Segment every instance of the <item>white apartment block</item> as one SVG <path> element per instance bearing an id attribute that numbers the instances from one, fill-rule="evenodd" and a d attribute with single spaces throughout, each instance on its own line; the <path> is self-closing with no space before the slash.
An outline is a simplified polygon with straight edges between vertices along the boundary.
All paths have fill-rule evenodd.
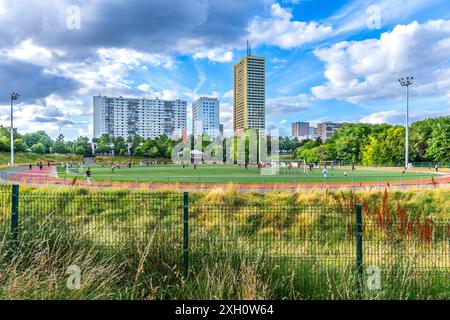
<path id="1" fill-rule="evenodd" d="M 317 137 L 321 137 L 322 142 L 324 142 L 333 136 L 336 131 L 343 125 L 343 123 L 325 122 L 323 123 L 318 123 L 317 126 Z"/>
<path id="2" fill-rule="evenodd" d="M 151 138 L 155 138 L 164 134 L 172 138 L 177 139 L 181 137 L 187 126 L 186 121 L 186 101 L 177 100 L 169 101 L 157 99 L 93 96 L 94 130 L 94 137 L 99 137 L 104 134 L 107 134 L 114 137 L 127 137 L 131 135 L 137 135 L 146 139 Z"/>
<path id="3" fill-rule="evenodd" d="M 202 97 L 193 102 L 192 107 L 193 131 L 193 135 L 196 136 L 203 134 L 207 134 L 211 138 L 217 137 L 220 133 L 220 105 L 219 100 L 215 98 Z"/>

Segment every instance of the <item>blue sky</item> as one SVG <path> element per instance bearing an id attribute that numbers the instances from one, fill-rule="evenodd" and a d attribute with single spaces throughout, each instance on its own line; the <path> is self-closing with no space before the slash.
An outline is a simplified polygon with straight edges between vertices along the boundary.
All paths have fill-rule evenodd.
<path id="1" fill-rule="evenodd" d="M 92 134 L 92 96 L 98 93 L 115 96 L 158 97 L 168 99 L 180 98 L 188 101 L 188 116 L 192 100 L 200 96 L 217 96 L 221 103 L 221 120 L 229 130 L 232 123 L 232 102 L 233 64 L 245 55 L 247 38 L 252 43 L 252 54 L 266 57 L 267 123 L 269 127 L 278 127 L 283 135 L 289 135 L 291 121 L 309 121 L 314 124 L 323 120 L 400 124 L 404 118 L 404 90 L 397 82 L 398 77 L 414 75 L 417 79 L 412 91 L 411 116 L 413 120 L 450 114 L 450 3 L 446 0 L 427 1 L 423 0 L 279 0 L 228 1 L 210 0 L 155 0 L 149 1 L 127 0 L 94 1 L 88 0 L 64 0 L 24 1 L 0 0 L 0 124 L 9 125 L 8 98 L 11 91 L 19 91 L 22 95 L 16 113 L 16 124 L 21 132 L 44 129 L 54 138 L 61 132 L 68 138 Z"/>

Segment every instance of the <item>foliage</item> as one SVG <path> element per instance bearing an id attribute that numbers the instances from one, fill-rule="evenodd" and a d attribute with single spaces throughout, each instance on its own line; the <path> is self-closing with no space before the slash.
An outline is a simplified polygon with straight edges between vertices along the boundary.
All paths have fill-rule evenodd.
<path id="1" fill-rule="evenodd" d="M 41 143 L 37 143 L 35 144 L 31 147 L 31 151 L 34 153 L 41 154 L 41 155 L 45 153 L 46 149 L 44 145 Z"/>
<path id="2" fill-rule="evenodd" d="M 353 163 L 359 163 L 370 166 L 391 165 L 404 165 L 405 139 L 405 128 L 401 126 L 365 124 L 346 124 L 336 131 L 332 138 L 328 139 L 320 149 L 316 142 L 306 142 L 295 150 L 294 155 L 296 159 L 305 159 L 309 162 L 316 162 L 320 160 L 340 160 Z M 427 162 L 450 163 L 450 116 L 413 122 L 410 129 L 410 162 Z"/>

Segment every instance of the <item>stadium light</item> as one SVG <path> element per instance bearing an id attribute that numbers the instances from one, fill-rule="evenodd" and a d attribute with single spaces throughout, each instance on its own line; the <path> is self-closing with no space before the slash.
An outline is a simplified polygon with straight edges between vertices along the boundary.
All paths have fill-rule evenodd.
<path id="1" fill-rule="evenodd" d="M 13 166 L 14 164 L 14 148 L 13 123 L 13 101 L 18 99 L 21 96 L 17 93 L 12 93 L 11 96 L 11 116 L 10 137 L 11 155 L 10 166 Z"/>
<path id="2" fill-rule="evenodd" d="M 406 87 L 406 125 L 405 144 L 405 168 L 408 168 L 409 162 L 409 86 L 413 85 L 413 83 L 414 77 L 407 77 L 405 78 L 401 78 L 398 80 L 400 84 L 402 87 Z"/>

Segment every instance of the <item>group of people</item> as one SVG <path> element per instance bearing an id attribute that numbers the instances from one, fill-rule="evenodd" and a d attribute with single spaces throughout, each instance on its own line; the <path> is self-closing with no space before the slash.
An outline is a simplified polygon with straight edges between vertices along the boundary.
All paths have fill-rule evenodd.
<path id="1" fill-rule="evenodd" d="M 43 168 L 43 163 L 41 162 L 37 162 L 36 165 L 41 171 Z M 29 164 L 29 170 L 32 170 L 33 166 L 32 164 Z M 50 162 L 47 163 L 48 167 L 50 167 Z"/>
<path id="2" fill-rule="evenodd" d="M 435 166 L 434 167 L 436 172 L 439 172 L 439 164 L 435 164 Z M 431 170 L 432 168 L 431 162 L 429 165 L 428 163 L 428 170 Z"/>

